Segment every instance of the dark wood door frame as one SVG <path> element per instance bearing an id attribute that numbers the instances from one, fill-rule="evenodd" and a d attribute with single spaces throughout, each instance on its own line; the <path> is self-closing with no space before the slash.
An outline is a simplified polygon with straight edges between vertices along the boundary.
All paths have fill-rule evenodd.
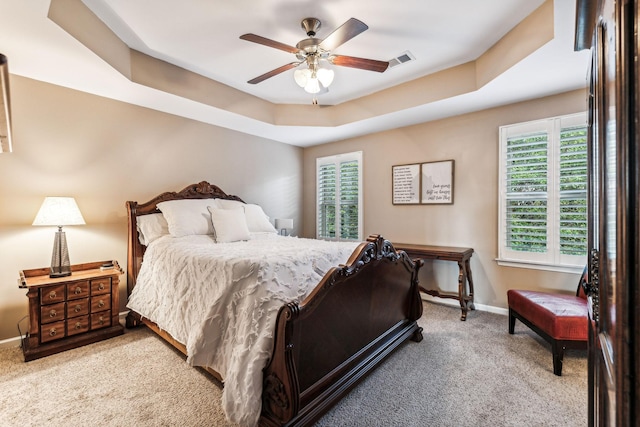
<path id="1" fill-rule="evenodd" d="M 589 251 L 590 276 L 588 288 L 590 303 L 589 372 L 589 425 L 637 425 L 640 414 L 640 383 L 638 379 L 640 372 L 640 221 L 640 138 L 638 130 L 640 119 L 638 107 L 640 100 L 638 62 L 638 0 L 577 0 L 575 50 L 591 49 L 593 57 L 590 79 L 589 104 L 590 133 L 589 154 Z"/>

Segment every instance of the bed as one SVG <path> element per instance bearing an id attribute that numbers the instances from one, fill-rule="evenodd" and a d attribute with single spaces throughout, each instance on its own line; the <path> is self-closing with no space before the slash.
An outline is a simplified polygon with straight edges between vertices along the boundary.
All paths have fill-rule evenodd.
<path id="1" fill-rule="evenodd" d="M 192 365 L 203 367 L 224 383 L 223 408 L 230 420 L 243 425 L 282 426 L 309 425 L 314 422 L 392 352 L 407 340 L 422 341 L 422 330 L 416 323 L 423 313 L 417 279 L 421 261 L 414 262 L 403 252 L 396 252 L 391 243 L 378 235 L 371 235 L 365 242 L 337 245 L 327 242 L 278 236 L 275 231 L 251 232 L 248 238 L 230 237 L 221 221 L 235 221 L 238 204 L 246 215 L 243 219 L 252 229 L 250 212 L 261 210 L 207 182 L 199 182 L 176 192 L 163 193 L 144 203 L 127 201 L 128 219 L 127 292 L 129 299 L 128 328 L 144 324 L 184 354 Z M 166 224 L 158 226 L 156 218 L 167 222 L 172 231 L 190 227 L 207 216 L 201 213 L 191 221 L 176 225 L 175 216 L 167 207 L 186 203 L 207 207 L 214 237 L 202 231 L 200 235 L 167 234 Z M 261 332 L 246 332 L 242 322 L 267 328 Z M 149 222 L 158 235 L 149 242 Z M 257 348 L 257 361 L 247 356 Z M 208 282 L 221 282 L 223 277 L 231 284 Z M 253 284 L 258 276 L 260 286 Z"/>

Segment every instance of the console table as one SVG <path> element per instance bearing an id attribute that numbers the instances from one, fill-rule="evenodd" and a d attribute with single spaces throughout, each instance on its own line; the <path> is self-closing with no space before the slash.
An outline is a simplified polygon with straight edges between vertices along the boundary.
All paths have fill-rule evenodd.
<path id="1" fill-rule="evenodd" d="M 419 258 L 425 260 L 436 260 L 453 261 L 457 262 L 459 268 L 458 283 L 458 293 L 444 293 L 437 290 L 429 290 L 420 285 L 420 291 L 435 297 L 455 299 L 459 301 L 462 312 L 460 321 L 465 321 L 469 310 L 474 310 L 474 293 L 473 280 L 470 265 L 470 259 L 474 251 L 473 248 L 453 247 L 412 244 L 397 243 L 392 243 L 395 249 L 404 251 L 412 258 Z"/>

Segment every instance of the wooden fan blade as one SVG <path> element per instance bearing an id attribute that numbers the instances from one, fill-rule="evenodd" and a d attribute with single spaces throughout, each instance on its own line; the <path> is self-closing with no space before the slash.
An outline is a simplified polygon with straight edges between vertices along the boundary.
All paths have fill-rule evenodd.
<path id="1" fill-rule="evenodd" d="M 252 42 L 274 48 L 288 52 L 296 54 L 300 51 L 298 48 L 281 43 L 264 37 L 249 33 L 249 34 L 240 35 L 240 39 L 246 40 Z"/>
<path id="2" fill-rule="evenodd" d="M 383 72 L 389 67 L 389 62 L 355 57 L 350 56 L 334 55 L 328 59 L 335 65 L 355 68 L 378 72 Z"/>
<path id="3" fill-rule="evenodd" d="M 351 18 L 335 30 L 321 42 L 319 46 L 324 50 L 331 51 L 361 33 L 368 29 L 368 26 L 362 22 L 354 18 Z"/>
<path id="4" fill-rule="evenodd" d="M 293 62 L 270 71 L 253 79 L 248 81 L 249 84 L 256 84 L 290 69 L 294 68 L 301 64 L 301 62 Z"/>

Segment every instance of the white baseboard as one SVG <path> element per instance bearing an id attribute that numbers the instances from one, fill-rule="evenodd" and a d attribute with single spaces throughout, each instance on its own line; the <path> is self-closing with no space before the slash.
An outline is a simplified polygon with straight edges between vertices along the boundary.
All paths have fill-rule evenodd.
<path id="1" fill-rule="evenodd" d="M 3 340 L 0 340 L 0 349 L 7 348 L 11 348 L 20 347 L 21 343 L 21 337 L 19 336 Z M 121 324 L 124 324 L 126 316 L 128 315 L 129 311 L 119 312 L 119 320 Z"/>
<path id="2" fill-rule="evenodd" d="M 0 340 L 0 349 L 20 347 L 21 343 L 21 340 L 19 336 L 17 337 L 11 338 L 3 340 Z"/>
<path id="3" fill-rule="evenodd" d="M 460 303 L 456 300 L 447 298 L 440 298 L 436 297 L 426 294 L 420 293 L 423 300 L 430 302 L 458 307 L 460 307 Z M 474 303 L 475 309 L 479 311 L 484 311 L 502 315 L 508 315 L 508 309 L 492 306 L 482 304 Z"/>

